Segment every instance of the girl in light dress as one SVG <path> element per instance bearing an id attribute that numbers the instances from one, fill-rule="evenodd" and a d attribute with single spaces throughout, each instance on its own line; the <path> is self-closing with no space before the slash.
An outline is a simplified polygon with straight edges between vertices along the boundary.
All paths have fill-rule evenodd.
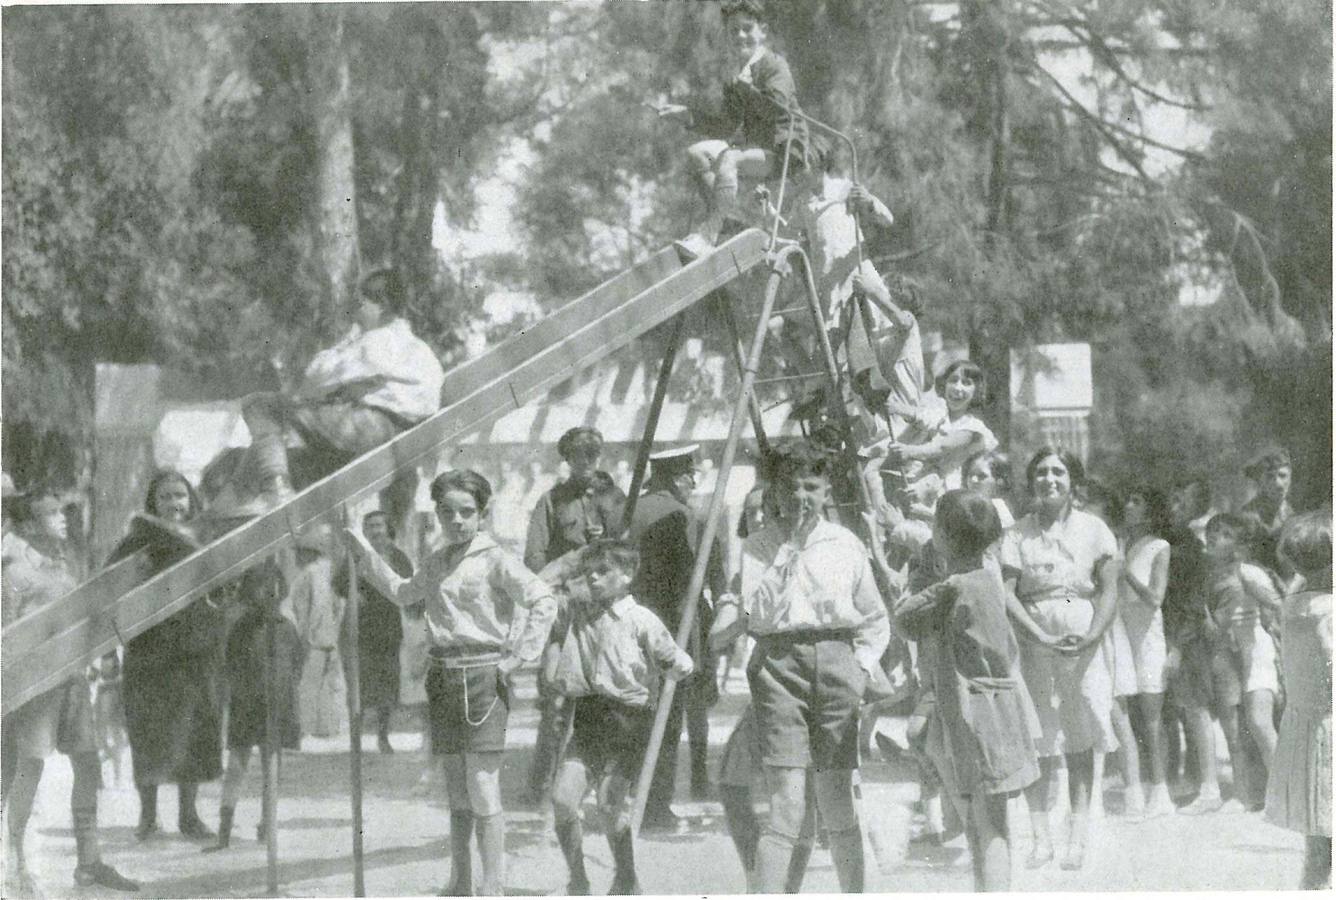
<path id="1" fill-rule="evenodd" d="M 1265 814 L 1271 823 L 1305 835 L 1305 855 L 1300 887 L 1304 889 L 1329 888 L 1332 860 L 1331 820 L 1332 760 L 1332 598 L 1331 507 L 1290 519 L 1280 535 L 1279 552 L 1283 561 L 1304 577 L 1304 590 L 1284 598 L 1281 616 L 1281 654 L 1286 702 L 1267 787 Z"/>
<path id="2" fill-rule="evenodd" d="M 1126 634 L 1136 689 L 1129 699 L 1133 733 L 1138 745 L 1149 750 L 1149 802 L 1142 804 L 1141 784 L 1128 784 L 1126 790 L 1133 799 L 1128 808 L 1143 807 L 1146 816 L 1170 814 L 1176 811 L 1166 784 L 1166 749 L 1161 728 L 1167 654 L 1162 611 L 1167 588 L 1171 549 L 1164 537 L 1170 523 L 1169 503 L 1164 493 L 1151 488 L 1137 487 L 1128 493 L 1122 508 L 1122 536 L 1124 560 L 1118 583 L 1118 615 Z M 1137 754 L 1137 747 L 1127 747 L 1124 752 L 1130 755 Z"/>

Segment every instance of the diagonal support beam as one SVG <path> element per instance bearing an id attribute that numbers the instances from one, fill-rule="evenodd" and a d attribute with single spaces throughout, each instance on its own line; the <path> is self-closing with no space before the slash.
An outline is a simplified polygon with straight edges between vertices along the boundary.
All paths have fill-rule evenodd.
<path id="1" fill-rule="evenodd" d="M 0 635 L 3 711 L 7 713 L 82 671 L 91 660 L 176 613 L 209 590 L 227 582 L 290 541 L 292 535 L 358 497 L 386 486 L 397 472 L 434 457 L 444 447 L 476 431 L 598 361 L 765 261 L 765 235 L 754 228 L 736 235 L 711 254 L 684 266 L 670 247 L 563 308 L 478 359 L 450 370 L 442 391 L 449 405 L 436 415 L 296 495 L 284 505 L 234 531 L 176 565 L 135 586 L 134 566 L 114 567 L 48 607 L 11 625 Z"/>

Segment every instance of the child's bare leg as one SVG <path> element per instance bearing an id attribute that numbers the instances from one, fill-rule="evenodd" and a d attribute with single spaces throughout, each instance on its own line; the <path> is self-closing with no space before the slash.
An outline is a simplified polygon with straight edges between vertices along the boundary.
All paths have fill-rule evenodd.
<path id="1" fill-rule="evenodd" d="M 1094 778 L 1094 755 L 1093 750 L 1066 754 L 1068 777 L 1068 789 L 1071 812 L 1070 831 L 1067 852 L 1062 864 L 1063 869 L 1073 870 L 1081 868 L 1083 864 L 1090 805 Z"/>
<path id="2" fill-rule="evenodd" d="M 970 798 L 969 813 L 969 832 L 976 891 L 1010 891 L 1010 851 L 1007 818 L 1007 799 L 1005 795 L 988 795 L 977 790 Z"/>
<path id="3" fill-rule="evenodd" d="M 738 216 L 738 196 L 740 175 L 752 178 L 764 178 L 770 174 L 771 164 L 770 154 L 762 148 L 728 148 L 715 159 L 713 192 L 710 213 L 701 232 L 713 243 L 717 241 L 724 219 Z"/>
<path id="4" fill-rule="evenodd" d="M 1168 791 L 1167 743 L 1164 731 L 1163 705 L 1164 695 L 1160 693 L 1142 693 L 1133 698 L 1140 725 L 1140 737 L 1143 745 L 1147 747 L 1149 762 L 1149 782 L 1150 786 L 1149 811 L 1153 816 L 1176 811 Z"/>
<path id="5" fill-rule="evenodd" d="M 552 793 L 556 835 L 569 869 L 568 895 L 587 895 L 590 889 L 583 850 L 583 835 L 580 818 L 580 807 L 588 788 L 587 770 L 583 760 L 577 759 L 562 760 L 553 784 Z"/>
<path id="6" fill-rule="evenodd" d="M 1027 867 L 1034 868 L 1044 865 L 1053 858 L 1050 817 L 1056 801 L 1057 756 L 1046 756 L 1039 759 L 1040 777 L 1025 789 L 1025 793 L 1034 837 L 1034 847 L 1026 862 Z"/>
<path id="7" fill-rule="evenodd" d="M 1218 769 L 1215 752 L 1214 730 L 1210 715 L 1205 706 L 1193 706 L 1183 710 L 1188 742 L 1194 751 L 1200 782 L 1198 798 L 1183 810 L 1191 814 L 1210 811 L 1220 806 L 1220 790 Z"/>
<path id="8" fill-rule="evenodd" d="M 791 858 L 801 829 L 807 802 L 807 770 L 799 767 L 766 766 L 766 777 L 770 798 L 770 813 L 767 827 L 758 840 L 756 858 L 758 889 L 761 893 L 777 894 L 783 892 Z"/>
<path id="9" fill-rule="evenodd" d="M 481 895 L 498 896 L 503 894 L 505 821 L 501 803 L 500 774 L 502 753 L 498 751 L 463 753 L 468 802 L 473 814 L 482 867 Z"/>
<path id="10" fill-rule="evenodd" d="M 817 824 L 817 813 L 815 791 L 811 784 L 811 776 L 809 772 L 806 809 L 801 829 L 790 860 L 785 889 L 787 893 L 796 894 L 800 892 L 815 841 Z"/>
<path id="11" fill-rule="evenodd" d="M 1234 796 L 1241 801 L 1246 797 L 1247 764 L 1240 747 L 1239 718 L 1239 708 L 1234 705 L 1222 705 L 1217 712 L 1217 718 L 1224 736 L 1233 775 Z"/>
<path id="12" fill-rule="evenodd" d="M 842 893 L 862 893 L 865 882 L 865 863 L 861 827 L 853 801 L 852 771 L 818 771 L 813 777 L 818 810 L 828 830 L 831 844 L 831 855 Z"/>
<path id="13" fill-rule="evenodd" d="M 692 181 L 707 205 L 712 202 L 715 182 L 715 163 L 721 153 L 728 149 L 727 141 L 712 139 L 695 142 L 687 149 L 688 167 Z"/>
<path id="14" fill-rule="evenodd" d="M 450 810 L 451 864 L 451 882 L 445 893 L 452 896 L 471 896 L 473 892 L 471 842 L 476 818 L 470 803 L 466 765 L 463 754 L 447 754 L 440 757 L 444 773 Z"/>
<path id="15" fill-rule="evenodd" d="M 750 878 L 756 867 L 757 846 L 760 835 L 760 825 L 753 807 L 751 790 L 746 786 L 719 784 L 719 791 L 728 830 L 737 851 L 744 870 Z"/>
<path id="16" fill-rule="evenodd" d="M 1145 813 L 1145 805 L 1142 791 L 1138 748 L 1129 715 L 1127 697 L 1117 697 L 1112 712 L 1112 724 L 1120 746 L 1119 753 L 1124 782 L 1125 814 L 1132 817 L 1139 817 Z"/>
<path id="17" fill-rule="evenodd" d="M 1300 889 L 1305 890 L 1318 890 L 1330 888 L 1332 861 L 1332 838 L 1322 836 L 1310 835 L 1305 837 L 1305 854 Z"/>
<path id="18" fill-rule="evenodd" d="M 1274 719 L 1275 696 L 1271 690 L 1258 690 L 1249 692 L 1245 695 L 1245 705 L 1248 728 L 1261 759 L 1264 770 L 1262 774 L 1262 782 L 1266 781 L 1266 773 L 1269 772 L 1277 741 Z"/>

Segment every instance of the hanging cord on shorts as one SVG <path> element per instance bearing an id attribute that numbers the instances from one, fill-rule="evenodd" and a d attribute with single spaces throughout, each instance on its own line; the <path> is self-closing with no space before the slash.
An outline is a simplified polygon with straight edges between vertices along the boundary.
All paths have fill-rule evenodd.
<path id="1" fill-rule="evenodd" d="M 435 665 L 446 671 L 456 671 L 460 673 L 463 692 L 464 713 L 466 723 L 472 727 L 479 727 L 487 721 L 500 699 L 499 691 L 494 698 L 481 718 L 475 721 L 471 716 L 467 674 L 470 670 L 485 667 L 494 667 L 495 663 L 483 663 L 453 667 L 447 667 L 441 658 L 429 655 L 429 665 Z"/>

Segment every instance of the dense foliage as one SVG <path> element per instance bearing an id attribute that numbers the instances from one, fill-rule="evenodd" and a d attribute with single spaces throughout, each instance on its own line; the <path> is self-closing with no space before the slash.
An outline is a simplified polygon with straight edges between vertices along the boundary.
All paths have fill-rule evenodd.
<path id="1" fill-rule="evenodd" d="M 413 287 L 413 325 L 451 360 L 489 293 L 530 291 L 544 307 L 556 306 L 684 232 L 694 208 L 681 169 L 689 134 L 641 105 L 660 92 L 715 97 L 728 73 L 716 2 L 610 3 L 316 6 L 7 8 L 4 13 L 3 334 L 7 466 L 17 425 L 88 446 L 93 362 L 162 362 L 224 397 L 279 381 L 337 326 L 348 304 L 336 267 L 395 265 Z M 1033 341 L 1085 340 L 1096 346 L 1096 465 L 1159 477 L 1184 458 L 1221 472 L 1268 437 L 1287 443 L 1301 456 L 1297 485 L 1305 503 L 1329 498 L 1331 290 L 1331 7 L 1327 2 L 1151 0 L 1113 2 L 805 0 L 772 4 L 772 40 L 791 61 L 805 108 L 855 137 L 862 179 L 890 204 L 898 222 L 869 246 L 879 265 L 919 290 L 931 325 L 968 344 L 995 378 L 1005 378 L 1008 349 Z M 513 217 L 518 240 L 467 259 L 443 258 L 432 232 L 467 230 L 479 213 L 478 190 L 506 159 L 519 156 Z M 332 226 L 340 193 L 355 207 L 354 225 Z M 352 134 L 350 162 L 333 144 Z"/>

